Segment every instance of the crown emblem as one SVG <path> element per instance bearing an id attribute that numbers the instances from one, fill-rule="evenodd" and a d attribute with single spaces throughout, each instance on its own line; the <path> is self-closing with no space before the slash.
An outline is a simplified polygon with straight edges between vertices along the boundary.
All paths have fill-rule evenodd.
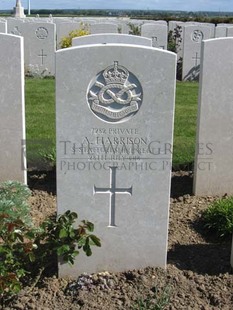
<path id="1" fill-rule="evenodd" d="M 105 80 L 106 84 L 110 84 L 119 83 L 123 85 L 127 80 L 129 76 L 129 73 L 127 69 L 123 67 L 118 65 L 118 61 L 114 61 L 114 64 L 105 69 L 103 76 Z"/>

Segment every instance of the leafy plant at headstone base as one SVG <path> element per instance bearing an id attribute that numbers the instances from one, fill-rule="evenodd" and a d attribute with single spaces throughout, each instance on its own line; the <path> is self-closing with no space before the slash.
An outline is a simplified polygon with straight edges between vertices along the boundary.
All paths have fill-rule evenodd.
<path id="1" fill-rule="evenodd" d="M 152 296 L 151 294 L 147 296 L 147 297 L 143 299 L 143 298 L 138 299 L 136 304 L 133 306 L 133 310 L 162 310 L 169 305 L 170 301 L 171 290 L 170 286 L 166 286 L 165 288 L 159 291 L 157 287 L 154 287 L 153 289 L 154 293 Z"/>
<path id="2" fill-rule="evenodd" d="M 31 223 L 30 210 L 29 205 L 27 201 L 31 194 L 31 192 L 27 186 L 19 182 L 15 181 L 7 181 L 0 184 L 0 214 L 4 214 L 8 216 L 11 221 L 15 221 L 19 218 L 22 222 L 28 225 Z"/>
<path id="3" fill-rule="evenodd" d="M 205 223 L 205 227 L 211 231 L 216 233 L 219 237 L 226 237 L 232 234 L 233 234 L 233 197 L 226 197 L 228 198 L 223 198 L 216 201 L 207 209 L 203 212 L 202 217 Z"/>
<path id="4" fill-rule="evenodd" d="M 60 42 L 61 49 L 62 48 L 67 48 L 72 46 L 72 40 L 73 38 L 83 36 L 88 35 L 90 34 L 89 25 L 81 23 L 80 24 L 80 28 L 75 30 L 71 31 L 68 36 L 62 38 Z"/>
<path id="5" fill-rule="evenodd" d="M 0 301 L 3 305 L 3 298 L 6 300 L 10 296 L 19 292 L 25 281 L 32 283 L 32 288 L 36 285 L 45 269 L 51 269 L 53 264 L 51 257 L 59 255 L 63 261 L 72 265 L 76 256 L 81 248 L 89 257 L 92 254 L 91 245 L 101 246 L 99 238 L 92 234 L 94 227 L 93 223 L 83 220 L 76 229 L 74 225 L 78 217 L 76 213 L 68 211 L 54 219 L 47 219 L 38 227 L 34 227 L 29 212 L 29 208 L 27 215 L 23 207 L 23 212 L 17 209 L 17 205 L 13 205 L 17 216 L 11 212 L 0 212 Z M 26 186 L 17 182 L 9 182 L 8 186 L 4 183 L 0 185 L 0 197 L 6 197 L 10 202 L 12 194 L 12 201 L 16 201 L 26 203 L 22 197 L 28 197 L 28 190 Z M 20 220 L 20 214 L 24 215 Z"/>
<path id="6" fill-rule="evenodd" d="M 137 35 L 140 36 L 141 34 L 141 25 L 136 25 L 132 23 L 128 23 L 129 29 L 130 27 L 129 34 L 133 35 Z"/>
<path id="7" fill-rule="evenodd" d="M 49 152 L 45 151 L 41 151 L 40 154 L 42 157 L 46 165 L 47 166 L 49 166 L 46 168 L 50 168 L 54 169 L 56 166 L 56 149 L 54 146 Z"/>

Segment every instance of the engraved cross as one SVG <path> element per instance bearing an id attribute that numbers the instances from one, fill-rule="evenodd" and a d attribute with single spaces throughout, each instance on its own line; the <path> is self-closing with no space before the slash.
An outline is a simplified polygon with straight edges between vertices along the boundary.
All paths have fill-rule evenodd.
<path id="1" fill-rule="evenodd" d="M 96 187 L 94 184 L 94 194 L 102 193 L 103 194 L 110 194 L 109 216 L 109 227 L 114 227 L 116 226 L 115 221 L 115 216 L 116 198 L 116 194 L 128 194 L 132 195 L 132 186 L 129 188 L 117 188 L 116 185 L 116 171 L 117 167 L 109 167 L 110 169 L 110 187 L 108 188 L 101 187 L 103 188 Z"/>
<path id="2" fill-rule="evenodd" d="M 198 54 L 197 51 L 195 57 L 192 57 L 192 58 L 195 62 L 195 66 L 199 65 L 198 64 L 199 61 L 200 63 L 200 57 L 198 57 Z"/>
<path id="3" fill-rule="evenodd" d="M 45 64 L 44 63 L 44 57 L 47 57 L 47 54 L 44 54 L 43 48 L 41 51 L 41 54 L 37 56 L 41 57 L 41 65 Z"/>

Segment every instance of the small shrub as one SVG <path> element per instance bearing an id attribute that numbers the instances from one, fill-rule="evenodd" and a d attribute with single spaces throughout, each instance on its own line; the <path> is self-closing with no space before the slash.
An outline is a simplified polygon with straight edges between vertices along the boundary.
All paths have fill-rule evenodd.
<path id="1" fill-rule="evenodd" d="M 168 50 L 173 52 L 176 53 L 178 52 L 178 48 L 179 48 L 182 42 L 182 38 L 181 35 L 182 31 L 182 27 L 178 25 L 174 28 L 174 30 L 169 31 L 168 36 Z"/>
<path id="2" fill-rule="evenodd" d="M 82 24 L 81 22 L 80 27 L 81 28 L 71 31 L 67 37 L 63 37 L 61 40 L 60 44 L 61 48 L 67 48 L 72 46 L 72 40 L 73 38 L 83 36 L 91 34 L 88 28 L 89 28 L 87 24 Z"/>
<path id="3" fill-rule="evenodd" d="M 130 27 L 129 34 L 134 35 L 140 36 L 141 34 L 141 25 L 136 25 L 132 23 L 128 23 L 129 29 Z"/>
<path id="4" fill-rule="evenodd" d="M 79 254 L 79 250 L 83 250 L 88 257 L 92 254 L 91 246 L 101 246 L 100 239 L 93 234 L 94 226 L 91 222 L 84 220 L 79 224 L 77 229 L 75 224 L 78 216 L 75 212 L 67 211 L 56 218 L 51 218 L 46 220 L 38 227 L 33 226 L 31 217 L 29 212 L 30 210 L 26 202 L 30 194 L 30 190 L 24 185 L 18 182 L 5 182 L 0 185 L 0 301 L 3 305 L 3 300 L 6 300 L 10 296 L 19 292 L 25 280 L 28 282 L 33 282 L 32 286 L 35 286 L 44 271 L 52 269 L 54 263 L 51 257 L 59 256 L 63 261 L 72 265 L 76 256 Z"/>
<path id="5" fill-rule="evenodd" d="M 43 159 L 43 160 L 45 163 L 47 168 L 54 169 L 55 169 L 56 165 L 56 149 L 57 148 L 53 147 L 50 152 L 45 151 L 41 151 L 40 154 Z"/>
<path id="6" fill-rule="evenodd" d="M 233 197 L 228 197 L 230 198 L 224 198 L 217 201 L 212 204 L 208 209 L 203 212 L 203 219 L 205 223 L 205 227 L 206 227 L 213 232 L 216 232 L 217 235 L 221 237 L 226 237 L 231 234 L 233 233 Z"/>
<path id="7" fill-rule="evenodd" d="M 166 286 L 164 289 L 160 290 L 159 291 L 157 287 L 154 288 L 154 295 L 151 295 L 151 294 L 144 299 L 141 298 L 137 300 L 137 303 L 133 306 L 133 310 L 162 310 L 169 305 L 170 301 L 171 290 L 169 286 Z"/>
<path id="8" fill-rule="evenodd" d="M 31 224 L 30 209 L 27 201 L 31 194 L 31 192 L 27 186 L 19 182 L 15 181 L 7 181 L 0 184 L 0 214 L 5 214 L 9 220 L 10 221 L 14 221 L 18 219 L 18 218 L 26 224 Z"/>

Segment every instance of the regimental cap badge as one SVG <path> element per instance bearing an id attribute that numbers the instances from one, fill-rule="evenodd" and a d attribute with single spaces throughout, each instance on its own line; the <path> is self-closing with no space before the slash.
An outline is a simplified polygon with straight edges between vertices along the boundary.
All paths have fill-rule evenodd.
<path id="1" fill-rule="evenodd" d="M 92 112 L 99 118 L 104 121 L 114 123 L 123 122 L 128 120 L 134 116 L 140 109 L 142 102 L 142 87 L 136 76 L 124 67 L 120 65 L 118 61 L 114 61 L 112 66 L 108 66 L 104 71 L 100 72 L 93 78 L 87 91 L 87 102 Z"/>

